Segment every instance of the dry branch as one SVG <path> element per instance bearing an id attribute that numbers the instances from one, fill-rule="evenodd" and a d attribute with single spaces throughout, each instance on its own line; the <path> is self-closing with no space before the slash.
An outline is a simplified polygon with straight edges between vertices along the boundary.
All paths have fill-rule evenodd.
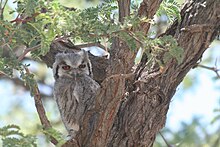
<path id="1" fill-rule="evenodd" d="M 219 73 L 220 69 L 219 69 L 216 67 L 211 67 L 199 64 L 195 66 L 198 67 L 210 70 L 214 72 L 215 72 L 215 73 L 218 79 L 219 78 L 220 80 L 220 74 Z"/>
<path id="2" fill-rule="evenodd" d="M 4 4 L 3 5 L 3 0 L 1 0 L 0 5 L 0 18 L 2 21 L 4 16 L 3 12 L 4 14 L 4 10 L 8 1 L 9 0 L 5 0 Z"/>
<path id="3" fill-rule="evenodd" d="M 22 55 L 20 55 L 18 59 L 19 61 L 23 60 L 26 54 L 32 51 L 34 51 L 40 48 L 42 46 L 40 45 L 40 44 L 33 47 L 25 49 Z"/>
<path id="4" fill-rule="evenodd" d="M 43 127 L 43 129 L 48 129 L 52 127 L 49 120 L 48 119 L 46 115 L 45 108 L 44 110 L 43 104 L 41 98 L 40 92 L 37 85 L 36 84 L 34 88 L 33 86 L 34 90 L 34 98 L 35 106 L 37 110 L 38 115 L 40 119 L 41 123 Z M 54 137 L 50 136 L 50 140 L 55 146 L 58 142 Z M 30 75 L 30 72 L 28 68 L 25 68 L 26 73 L 29 75 Z"/>

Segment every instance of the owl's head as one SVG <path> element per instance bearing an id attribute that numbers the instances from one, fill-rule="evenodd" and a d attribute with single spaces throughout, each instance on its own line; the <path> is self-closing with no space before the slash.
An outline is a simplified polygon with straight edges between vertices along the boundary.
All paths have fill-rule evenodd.
<path id="1" fill-rule="evenodd" d="M 53 65 L 53 70 L 54 78 L 57 79 L 61 77 L 73 77 L 78 75 L 79 76 L 85 74 L 91 76 L 92 76 L 91 62 L 90 61 L 88 57 L 88 53 L 86 51 L 82 50 L 81 51 L 74 53 L 58 53 L 55 58 L 55 61 Z"/>

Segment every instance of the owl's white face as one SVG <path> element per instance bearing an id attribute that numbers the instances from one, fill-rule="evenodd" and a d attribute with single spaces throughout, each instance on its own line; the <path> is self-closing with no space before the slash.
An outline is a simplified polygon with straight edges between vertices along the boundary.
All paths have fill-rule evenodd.
<path id="1" fill-rule="evenodd" d="M 89 59 L 88 59 L 85 51 L 81 51 L 77 53 L 61 53 L 57 54 L 55 63 L 54 64 L 53 71 L 54 69 L 54 74 L 55 78 L 66 77 L 74 77 L 86 74 L 87 75 L 91 75 L 91 69 Z"/>

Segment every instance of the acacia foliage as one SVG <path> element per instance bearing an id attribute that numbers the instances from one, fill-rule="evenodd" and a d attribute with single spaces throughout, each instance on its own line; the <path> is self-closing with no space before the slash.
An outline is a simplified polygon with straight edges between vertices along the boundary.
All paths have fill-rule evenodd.
<path id="1" fill-rule="evenodd" d="M 5 126 L 1 128 L 0 129 L 0 134 L 2 141 L 2 145 L 5 147 L 35 147 L 37 146 L 36 141 L 36 137 L 32 135 L 25 135 L 20 131 L 20 127 L 16 125 L 8 125 L 6 126 Z"/>
<path id="2" fill-rule="evenodd" d="M 0 20 L 1 26 L 0 24 L 1 46 L 0 53 L 2 56 L 0 63 L 0 70 L 7 75 L 12 76 L 12 69 L 17 69 L 18 71 L 22 71 L 23 66 L 18 59 L 16 52 L 16 49 L 26 50 L 35 47 L 40 44 L 39 48 L 32 50 L 31 54 L 33 58 L 38 59 L 40 55 L 45 55 L 49 50 L 51 42 L 56 38 L 63 37 L 69 37 L 74 43 L 79 42 L 87 43 L 92 42 L 103 42 L 103 40 L 111 45 L 112 38 L 118 37 L 126 42 L 130 49 L 134 49 L 137 47 L 137 43 L 141 43 L 141 46 L 144 50 L 151 46 L 159 52 L 164 50 L 172 56 L 176 56 L 177 60 L 181 60 L 181 48 L 174 51 L 177 47 L 178 49 L 176 41 L 171 37 L 160 38 L 155 41 L 152 41 L 141 32 L 132 30 L 142 22 L 153 22 L 150 19 L 137 17 L 137 12 L 134 10 L 138 8 L 137 3 L 133 3 L 131 8 L 133 8 L 133 13 L 125 19 L 124 23 L 119 22 L 117 18 L 118 12 L 117 13 L 118 8 L 116 0 L 106 0 L 101 4 L 97 6 L 81 10 L 82 9 L 75 9 L 64 7 L 56 0 L 50 2 L 43 0 L 38 2 L 34 0 L 17 0 L 18 6 L 16 10 L 9 12 L 12 14 L 17 15 L 15 19 L 10 21 L 5 19 Z M 164 4 L 176 4 L 171 1 L 165 1 L 158 13 L 158 15 L 167 8 L 169 16 L 178 14 L 177 10 L 170 12 L 172 9 Z M 165 49 L 157 46 L 165 45 L 163 43 L 167 44 Z M 171 51 L 168 49 L 174 49 Z"/>

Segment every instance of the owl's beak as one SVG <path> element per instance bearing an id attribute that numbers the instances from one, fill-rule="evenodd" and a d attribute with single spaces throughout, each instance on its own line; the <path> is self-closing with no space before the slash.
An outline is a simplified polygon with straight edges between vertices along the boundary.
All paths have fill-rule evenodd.
<path id="1" fill-rule="evenodd" d="M 70 75 L 71 73 L 71 76 L 75 78 L 79 75 L 79 71 L 76 69 L 72 69 Z"/>

